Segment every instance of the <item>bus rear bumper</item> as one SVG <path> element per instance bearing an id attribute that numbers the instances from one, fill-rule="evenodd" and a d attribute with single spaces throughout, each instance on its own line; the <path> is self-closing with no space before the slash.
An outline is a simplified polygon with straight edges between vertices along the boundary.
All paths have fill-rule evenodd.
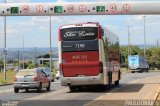
<path id="1" fill-rule="evenodd" d="M 100 85 L 104 84 L 103 78 L 103 74 L 99 74 L 98 76 L 88 76 L 74 77 L 61 77 L 61 85 L 63 86 L 78 85 Z"/>

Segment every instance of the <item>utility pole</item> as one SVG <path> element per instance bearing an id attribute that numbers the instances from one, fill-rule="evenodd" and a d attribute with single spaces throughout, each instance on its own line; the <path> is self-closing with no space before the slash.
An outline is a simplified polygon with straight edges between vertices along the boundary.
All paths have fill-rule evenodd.
<path id="1" fill-rule="evenodd" d="M 24 68 L 24 62 L 25 64 L 24 59 L 24 34 L 23 37 L 23 70 Z"/>
<path id="2" fill-rule="evenodd" d="M 147 16 L 143 16 L 144 18 L 144 57 L 146 57 L 146 43 L 145 30 L 145 17 Z"/>
<path id="3" fill-rule="evenodd" d="M 6 16 L 4 16 L 4 50 L 6 50 Z M 6 81 L 6 54 L 4 54 L 4 78 Z M 6 0 L 5 0 L 5 4 L 6 2 Z"/>
<path id="4" fill-rule="evenodd" d="M 128 56 L 131 55 L 130 46 L 130 29 L 129 31 L 130 27 L 128 24 L 127 28 L 128 26 Z"/>
<path id="5" fill-rule="evenodd" d="M 20 65 L 19 59 L 20 60 L 19 58 L 21 57 L 19 56 L 20 54 L 18 49 L 18 71 L 20 68 L 19 69 Z"/>
<path id="6" fill-rule="evenodd" d="M 159 46 L 159 39 L 157 39 L 156 42 L 156 46 Z"/>
<path id="7" fill-rule="evenodd" d="M 52 19 L 51 21 L 52 17 L 50 15 L 50 71 L 52 71 Z"/>
<path id="8" fill-rule="evenodd" d="M 3 52 L 1 50 L 1 54 L 0 52 L 1 56 L 0 60 L 2 60 L 3 56 L 2 58 Z"/>
<path id="9" fill-rule="evenodd" d="M 36 62 L 37 50 L 35 46 L 35 48 L 35 64 L 36 66 Z"/>

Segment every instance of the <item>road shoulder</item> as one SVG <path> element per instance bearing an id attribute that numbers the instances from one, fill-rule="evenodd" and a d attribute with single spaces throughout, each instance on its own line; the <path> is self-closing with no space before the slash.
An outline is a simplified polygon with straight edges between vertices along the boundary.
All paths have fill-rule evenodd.
<path id="1" fill-rule="evenodd" d="M 112 105 L 117 106 L 123 106 L 125 102 L 125 101 L 132 100 L 141 100 L 145 101 L 146 100 L 150 100 L 155 101 L 157 97 L 160 90 L 160 75 L 158 76 L 150 77 L 142 79 L 137 80 L 132 82 L 127 85 L 115 90 L 111 91 L 110 93 L 106 93 L 106 94 L 97 98 L 93 101 L 92 101 L 88 103 L 84 105 L 86 106 L 114 106 Z"/>

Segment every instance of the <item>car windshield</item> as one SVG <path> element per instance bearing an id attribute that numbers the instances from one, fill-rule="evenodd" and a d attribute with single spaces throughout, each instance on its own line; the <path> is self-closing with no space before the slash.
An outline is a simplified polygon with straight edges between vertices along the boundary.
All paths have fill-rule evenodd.
<path id="1" fill-rule="evenodd" d="M 33 71 L 29 70 L 25 70 L 27 71 L 19 71 L 17 74 L 17 76 L 35 76 L 36 74 L 36 72 L 32 70 Z"/>

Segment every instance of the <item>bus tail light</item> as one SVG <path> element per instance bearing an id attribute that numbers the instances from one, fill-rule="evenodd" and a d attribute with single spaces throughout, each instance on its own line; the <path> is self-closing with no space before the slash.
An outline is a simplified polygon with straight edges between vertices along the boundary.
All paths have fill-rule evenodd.
<path id="1" fill-rule="evenodd" d="M 103 73 L 103 63 L 101 62 L 99 62 L 99 72 L 102 73 Z"/>

